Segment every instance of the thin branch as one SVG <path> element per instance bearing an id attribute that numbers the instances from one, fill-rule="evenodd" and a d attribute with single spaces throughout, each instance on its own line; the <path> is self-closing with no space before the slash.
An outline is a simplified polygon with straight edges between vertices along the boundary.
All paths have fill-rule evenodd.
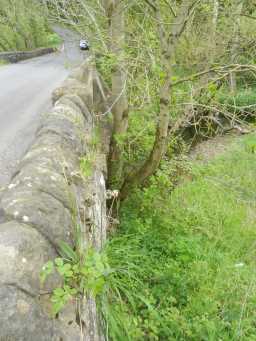
<path id="1" fill-rule="evenodd" d="M 231 65 L 226 65 L 224 66 L 211 68 L 197 73 L 181 79 L 176 81 L 177 82 L 172 82 L 172 87 L 173 87 L 184 82 L 186 82 L 191 81 L 200 77 L 206 74 L 213 72 L 217 73 L 218 72 L 226 71 L 227 69 L 230 70 L 230 69 L 234 72 L 238 71 L 241 69 L 245 69 L 252 70 L 256 71 L 255 67 L 254 67 L 251 65 L 229 64 Z"/>
<path id="2" fill-rule="evenodd" d="M 148 0 L 143 0 L 155 11 L 157 11 L 157 9 L 155 5 L 150 1 Z"/>
<path id="3" fill-rule="evenodd" d="M 166 4 L 170 9 L 174 17 L 177 17 L 177 15 L 172 6 L 168 0 L 164 0 L 164 1 Z"/>
<path id="4" fill-rule="evenodd" d="M 256 20 L 256 17 L 254 16 L 249 15 L 245 14 L 242 13 L 242 14 L 239 15 L 245 17 L 255 20 Z"/>

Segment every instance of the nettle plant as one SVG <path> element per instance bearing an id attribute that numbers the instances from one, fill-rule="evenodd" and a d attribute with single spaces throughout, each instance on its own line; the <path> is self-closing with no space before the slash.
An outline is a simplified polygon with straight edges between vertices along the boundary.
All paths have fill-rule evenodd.
<path id="1" fill-rule="evenodd" d="M 60 242 L 60 257 L 58 257 L 53 261 L 48 261 L 43 267 L 40 275 L 40 279 L 42 283 L 56 270 L 62 279 L 62 284 L 54 289 L 51 295 L 51 301 L 53 305 L 53 314 L 57 315 L 71 299 L 79 299 L 89 295 L 93 296 L 96 300 L 103 293 L 109 276 L 113 271 L 108 265 L 106 256 L 102 253 L 100 253 L 91 247 L 82 253 L 79 249 L 74 251 L 71 246 L 64 242 Z"/>

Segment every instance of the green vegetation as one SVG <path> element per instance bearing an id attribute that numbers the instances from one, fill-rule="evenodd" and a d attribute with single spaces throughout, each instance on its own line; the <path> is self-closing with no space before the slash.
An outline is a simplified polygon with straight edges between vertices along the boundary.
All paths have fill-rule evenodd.
<path id="1" fill-rule="evenodd" d="M 252 135 L 240 140 L 228 153 L 205 165 L 186 160 L 186 152 L 192 143 L 226 131 L 238 124 L 243 125 L 254 118 L 256 101 L 255 88 L 255 49 L 256 9 L 253 1 L 227 0 L 198 1 L 194 0 L 168 1 L 164 0 L 112 1 L 79 0 L 74 2 L 48 1 L 51 15 L 89 37 L 93 49 L 98 57 L 96 61 L 97 68 L 110 90 L 109 120 L 114 122 L 108 158 L 108 189 L 119 191 L 117 208 L 112 210 L 115 202 L 110 203 L 110 213 L 120 211 L 119 219 L 120 225 L 108 242 L 100 257 L 104 260 L 100 277 L 102 281 L 96 299 L 103 318 L 105 332 L 111 341 L 204 341 L 255 340 L 255 306 L 256 300 L 255 279 L 255 189 L 255 165 L 256 136 Z M 80 159 L 80 168 L 85 176 L 90 176 L 94 159 L 88 155 Z M 57 296 L 71 297 L 70 291 L 79 287 L 82 277 L 75 284 L 64 278 L 65 285 Z M 55 264 L 75 273 L 72 262 L 59 260 Z"/>
<path id="2" fill-rule="evenodd" d="M 186 160 L 178 161 L 176 169 L 169 161 L 165 161 L 155 176 L 151 178 L 149 188 L 135 191 L 122 208 L 120 229 L 110 240 L 101 254 L 91 249 L 82 253 L 78 241 L 75 250 L 63 242 L 60 246 L 61 257 L 47 263 L 41 274 L 42 282 L 56 269 L 63 279 L 62 285 L 52 292 L 53 313 L 57 314 L 70 299 L 89 294 L 96 298 L 108 338 L 113 341 L 168 340 L 188 341 L 209 340 L 254 340 L 255 330 L 256 275 L 255 264 L 256 251 L 254 246 L 256 237 L 255 210 L 256 172 L 255 168 L 256 136 L 251 135 L 238 141 L 230 151 L 205 165 Z M 175 184 L 172 175 L 177 169 L 185 175 L 181 177 L 179 186 L 173 190 Z"/>
<path id="3" fill-rule="evenodd" d="M 111 239 L 107 246 L 108 261 L 111 268 L 120 269 L 115 274 L 115 290 L 109 291 L 105 317 L 108 324 L 108 332 L 111 340 L 183 340 L 187 341 L 210 340 L 255 340 L 255 311 L 256 293 L 255 250 L 256 228 L 255 220 L 256 190 L 255 150 L 256 138 L 253 134 L 245 138 L 234 147 L 231 151 L 206 165 L 193 164 L 188 176 L 193 180 L 185 181 L 171 193 L 172 183 L 165 170 L 159 170 L 156 176 L 152 178 L 150 186 L 142 191 L 138 191 L 127 201 L 122 210 L 120 231 Z"/>
<path id="4" fill-rule="evenodd" d="M 4 60 L 0 59 L 0 66 L 4 66 L 4 65 L 8 64 L 8 62 Z"/>
<path id="5" fill-rule="evenodd" d="M 230 94 L 227 89 L 222 89 L 222 91 L 218 92 L 217 97 L 219 103 L 225 105 L 229 112 L 238 113 L 236 114 L 243 113 L 248 113 L 250 114 L 255 113 L 256 109 L 256 89 L 252 88 L 244 89 L 240 87 L 235 94 Z"/>
<path id="6" fill-rule="evenodd" d="M 44 46 L 49 47 L 58 47 L 62 42 L 62 40 L 58 34 L 49 32 L 47 35 L 46 40 L 46 45 Z"/>
<path id="7" fill-rule="evenodd" d="M 106 0 L 100 1 L 91 0 L 70 2 L 61 2 L 48 0 L 49 14 L 60 22 L 67 23 L 81 34 L 87 36 L 95 53 L 97 69 L 109 87 L 113 101 L 110 106 L 110 118 L 114 122 L 108 160 L 108 187 L 113 190 L 119 189 L 121 201 L 128 197 L 132 188 L 138 188 L 147 184 L 147 179 L 156 172 L 166 151 L 166 144 L 170 144 L 169 136 L 173 142 L 179 135 L 179 141 L 185 140 L 188 144 L 196 138 L 208 137 L 227 130 L 241 119 L 241 114 L 254 113 L 255 63 L 255 49 L 254 34 L 256 27 L 255 3 L 248 0 L 211 0 L 207 1 L 187 0 L 174 1 L 166 0 L 139 0 L 135 2 Z"/>
<path id="8" fill-rule="evenodd" d="M 0 51 L 23 50 L 29 50 L 40 47 L 52 47 L 57 46 L 60 42 L 60 38 L 55 34 L 51 30 L 48 23 L 46 14 L 43 7 L 38 0 L 15 0 L 11 1 L 7 0 L 0 0 L 0 28 L 1 32 L 0 41 Z"/>
<path id="9" fill-rule="evenodd" d="M 111 270 L 108 265 L 104 256 L 100 254 L 92 249 L 89 249 L 85 252 L 81 252 L 81 245 L 77 245 L 76 252 L 66 243 L 62 242 L 60 245 L 60 252 L 62 257 L 58 257 L 54 261 L 50 261 L 45 264 L 41 272 L 41 282 L 44 283 L 48 276 L 52 274 L 56 270 L 62 279 L 62 285 L 54 289 L 51 298 L 53 313 L 54 316 L 59 313 L 61 309 L 65 306 L 70 299 L 83 297 L 89 294 L 96 298 L 102 293 L 108 276 L 111 272 Z"/>
<path id="10" fill-rule="evenodd" d="M 86 156 L 81 158 L 80 161 L 80 167 L 82 174 L 86 177 L 90 177 L 92 175 L 93 169 L 94 156 L 91 154 L 90 154 Z"/>

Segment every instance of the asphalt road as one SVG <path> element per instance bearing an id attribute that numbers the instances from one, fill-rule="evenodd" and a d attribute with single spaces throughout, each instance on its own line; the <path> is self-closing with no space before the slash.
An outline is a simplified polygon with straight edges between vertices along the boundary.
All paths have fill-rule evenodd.
<path id="1" fill-rule="evenodd" d="M 72 67 L 80 63 L 87 56 L 84 52 L 79 50 L 79 38 L 74 33 L 62 28 L 54 28 L 61 35 L 64 41 L 61 51 L 51 54 L 31 59 L 15 64 L 0 66 L 0 188 L 8 183 L 17 166 L 17 164 L 33 141 L 36 130 L 40 123 L 41 115 L 51 108 L 51 92 L 66 78 Z"/>

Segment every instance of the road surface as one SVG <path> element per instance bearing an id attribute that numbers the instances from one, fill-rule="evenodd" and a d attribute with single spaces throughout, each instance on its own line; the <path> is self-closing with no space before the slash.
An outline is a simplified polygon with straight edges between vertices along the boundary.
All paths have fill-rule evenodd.
<path id="1" fill-rule="evenodd" d="M 51 108 L 51 93 L 67 76 L 71 68 L 82 61 L 86 55 L 84 52 L 79 50 L 79 39 L 74 33 L 62 28 L 54 28 L 61 35 L 64 41 L 63 45 L 60 52 L 39 57 L 28 60 L 15 64 L 0 66 L 0 188 L 8 183 L 17 166 L 17 164 L 33 141 L 35 132 L 40 122 L 41 115 Z"/>

